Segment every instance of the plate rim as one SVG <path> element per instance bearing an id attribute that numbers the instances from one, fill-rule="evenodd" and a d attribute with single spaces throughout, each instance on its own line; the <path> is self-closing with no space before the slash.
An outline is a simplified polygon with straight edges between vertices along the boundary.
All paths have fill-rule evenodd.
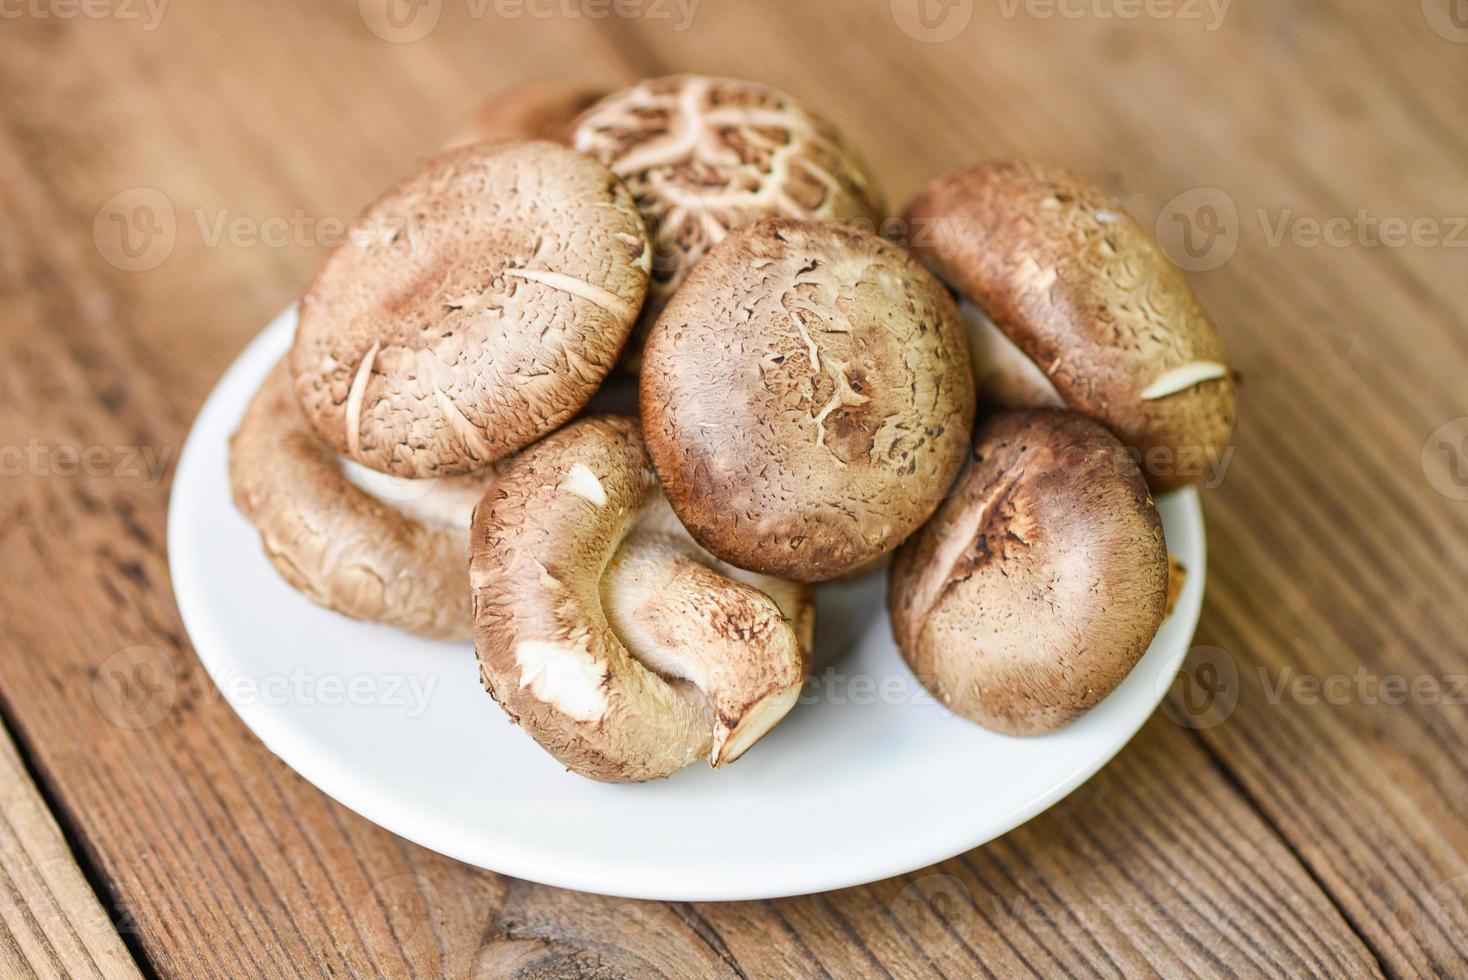
<path id="1" fill-rule="evenodd" d="M 228 677 L 203 654 L 213 641 L 198 581 L 176 539 L 196 502 L 193 474 L 208 463 L 208 453 L 198 449 L 215 417 L 229 410 L 227 396 L 246 376 L 263 375 L 288 346 L 297 308 L 293 304 L 276 317 L 238 354 L 208 394 L 194 418 L 180 454 L 167 508 L 168 565 L 179 613 L 199 663 L 244 725 L 283 763 L 330 798 L 392 834 L 471 866 L 555 887 L 622 898 L 668 901 L 733 901 L 770 899 L 817 893 L 871 883 L 931 866 L 993 840 L 1028 822 L 1076 790 L 1117 755 L 1156 712 L 1194 640 L 1206 584 L 1207 533 L 1198 489 L 1192 486 L 1168 496 L 1182 507 L 1184 521 L 1196 529 L 1200 562 L 1192 568 L 1174 614 L 1190 619 L 1181 648 L 1158 674 L 1149 710 L 1126 722 L 1123 734 L 1030 800 L 1000 818 L 977 823 L 969 832 L 927 836 L 910 834 L 899 846 L 889 839 L 855 863 L 828 856 L 819 873 L 804 865 L 782 880 L 756 885 L 737 877 L 688 881 L 632 868 L 619 868 L 617 882 L 608 882 L 604 871 L 586 872 L 511 841 L 467 842 L 420 825 L 391 799 L 362 784 L 355 771 L 343 770 L 319 755 L 320 747 L 294 739 L 283 745 L 275 706 L 263 703 L 241 704 L 222 694 Z M 232 431 L 237 419 L 224 424 Z"/>

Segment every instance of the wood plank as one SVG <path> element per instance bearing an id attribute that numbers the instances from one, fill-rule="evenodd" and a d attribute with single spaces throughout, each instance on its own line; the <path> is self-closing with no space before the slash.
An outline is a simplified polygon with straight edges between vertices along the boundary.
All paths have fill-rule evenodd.
<path id="1" fill-rule="evenodd" d="M 114 978 L 139 977 L 139 973 L 122 940 L 77 865 L 60 830 L 24 766 L 8 734 L 0 728 L 0 973 L 7 977 L 52 976 Z"/>
<path id="2" fill-rule="evenodd" d="M 1466 413 L 1458 377 L 1464 348 L 1461 254 L 1450 250 L 1272 247 L 1255 213 L 1467 215 L 1454 90 L 1467 49 L 1432 35 L 1415 4 L 1238 5 L 1215 33 L 1183 20 L 1008 17 L 984 4 L 955 40 L 928 45 L 898 30 L 887 3 L 704 3 L 686 32 L 660 22 L 474 17 L 450 2 L 436 31 L 415 44 L 389 44 L 365 30 L 356 6 L 276 3 L 169 6 L 156 31 L 125 22 L 29 18 L 8 22 L 0 80 L 0 252 L 0 427 L 6 442 L 45 450 L 3 494 L 0 689 L 36 766 L 130 918 L 149 962 L 161 975 L 631 973 L 678 975 L 1084 973 L 1347 974 L 1451 967 L 1465 954 L 1453 882 L 1466 871 L 1464 715 L 1429 705 L 1271 703 L 1267 691 L 1286 667 L 1323 677 L 1364 668 L 1445 677 L 1461 665 L 1463 637 L 1452 614 L 1468 564 L 1468 513 L 1430 488 L 1417 458 L 1437 424 Z M 1217 187 L 1245 221 L 1231 261 L 1195 279 L 1246 374 L 1245 416 L 1229 477 L 1208 501 L 1215 558 L 1201 641 L 1219 647 L 1242 680 L 1233 713 L 1199 732 L 1157 718 L 1099 778 L 1050 813 L 990 846 L 925 872 L 841 893 L 768 903 L 661 905 L 566 893 L 467 869 L 370 827 L 292 775 L 244 732 L 202 673 L 176 618 L 163 558 L 167 471 L 194 411 L 239 346 L 299 290 L 318 258 L 323 218 L 346 218 L 497 86 L 552 74 L 603 83 L 678 68 L 766 78 L 828 110 L 865 150 L 896 205 L 925 175 L 984 156 L 1030 153 L 1066 162 L 1110 182 L 1145 221 L 1190 187 Z M 92 240 L 93 219 L 109 197 L 142 186 L 163 192 L 177 237 L 166 262 L 134 273 L 109 264 Z M 238 217 L 299 222 L 278 247 L 211 230 Z M 94 476 L 57 473 L 56 447 L 106 449 L 110 463 Z"/>
<path id="3" fill-rule="evenodd" d="M 353 975 L 417 975 L 584 970 L 614 973 L 763 972 L 786 968 L 918 976 L 971 963 L 1060 963 L 1080 971 L 1097 949 L 1132 967 L 1175 968 L 1189 949 L 1212 949 L 1217 974 L 1268 962 L 1328 963 L 1356 974 L 1373 969 L 1372 959 L 1321 894 L 1180 729 L 1158 721 L 1124 759 L 1150 745 L 1146 761 L 1111 767 L 1075 801 L 1018 833 L 1033 842 L 1006 854 L 995 849 L 909 880 L 829 896 L 741 906 L 669 906 L 576 895 L 476 872 L 391 838 L 319 796 L 246 735 L 204 678 L 173 618 L 161 552 L 164 488 L 122 473 L 70 478 L 34 472 L 21 482 L 15 533 L 0 542 L 0 559 L 16 582 L 47 582 L 47 589 L 3 607 L 19 656 L 5 666 L 9 685 L 29 696 L 16 706 L 43 770 L 96 851 L 100 868 L 129 905 L 143 947 L 160 973 L 194 975 L 333 970 Z M 0 378 L 17 405 L 46 407 L 39 415 L 7 409 L 6 426 L 43 432 L 71 406 L 107 396 L 123 403 L 155 397 L 151 390 L 98 395 L 121 352 L 106 337 L 34 330 L 17 338 L 21 356 Z M 91 410 L 41 440 L 46 445 L 117 446 L 126 438 L 128 414 Z M 46 294 L 57 308 L 5 310 L 26 323 L 76 323 L 77 296 L 61 288 Z M 1014 903 L 1031 901 L 1058 920 L 1016 941 Z M 1206 841 L 1235 837 L 1251 857 L 1238 872 L 1219 868 Z M 1221 923 L 1171 912 L 1195 901 L 1194 892 L 1216 896 L 1234 917 Z M 62 713 L 68 675 L 91 682 L 95 711 Z M 1163 800 L 1185 781 L 1203 784 L 1194 800 L 1170 816 L 1140 795 Z M 1260 946 L 1252 922 L 1289 922 L 1288 943 Z M 83 267 L 41 277 L 84 283 Z M 1122 914 L 1134 917 L 1142 933 L 1116 924 Z M 103 350 L 78 355 L 69 344 L 100 345 Z M 1108 861 L 1126 870 L 1095 874 Z M 85 594 L 90 605 L 58 600 Z"/>
<path id="4" fill-rule="evenodd" d="M 1462 178 L 1464 134 L 1453 122 L 1468 49 L 1433 34 L 1420 6 L 1337 3 L 1311 9 L 1237 4 L 1214 35 L 1183 22 L 1037 19 L 980 10 L 963 36 L 947 45 L 921 45 L 891 33 L 861 34 L 864 55 L 835 68 L 797 55 L 824 23 L 818 10 L 772 34 L 759 56 L 817 103 L 863 107 L 847 121 L 901 200 L 927 174 L 983 156 L 1026 154 L 1064 161 L 1107 182 L 1145 222 L 1157 220 L 1175 196 L 1199 187 L 1222 193 L 1239 212 L 1237 248 L 1221 268 L 1192 277 L 1222 329 L 1245 379 L 1236 453 L 1223 486 L 1208 496 L 1212 578 L 1202 627 L 1198 662 L 1220 658 L 1239 677 L 1231 717 L 1200 732 L 1209 751 L 1284 835 L 1392 973 L 1457 972 L 1468 953 L 1468 781 L 1463 754 L 1468 718 L 1448 695 L 1463 679 L 1462 583 L 1468 575 L 1468 506 L 1435 488 L 1420 458 L 1439 425 L 1468 414 L 1461 379 L 1468 329 L 1462 247 L 1374 247 L 1369 236 L 1342 248 L 1292 236 L 1272 242 L 1281 219 L 1425 218 L 1462 242 L 1468 190 Z M 1318 682 L 1350 680 L 1343 703 L 1311 703 L 1279 685 L 1301 674 Z M 1391 705 L 1375 689 L 1390 674 L 1422 684 L 1427 697 Z M 746 55 L 711 43 L 683 55 L 731 71 Z"/>

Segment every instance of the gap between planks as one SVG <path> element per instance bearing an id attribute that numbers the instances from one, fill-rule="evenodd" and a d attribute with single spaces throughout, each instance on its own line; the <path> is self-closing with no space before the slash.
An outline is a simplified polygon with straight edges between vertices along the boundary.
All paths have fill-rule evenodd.
<path id="1" fill-rule="evenodd" d="M 140 978 L 143 974 L 92 889 L 57 822 L 4 725 L 0 723 L 0 929 L 0 971 L 9 976 L 43 976 Z"/>

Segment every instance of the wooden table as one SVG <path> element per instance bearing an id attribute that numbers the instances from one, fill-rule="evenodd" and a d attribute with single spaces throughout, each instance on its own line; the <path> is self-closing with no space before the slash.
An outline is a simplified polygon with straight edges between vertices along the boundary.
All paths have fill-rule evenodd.
<path id="1" fill-rule="evenodd" d="M 593 19 L 601 0 L 429 0 L 388 22 L 383 0 L 190 2 L 27 0 L 0 4 L 0 465 L 0 705 L 18 753 L 0 745 L 0 973 L 133 975 L 740 975 L 1285 974 L 1461 973 L 1468 950 L 1468 441 L 1468 252 L 1467 11 L 1462 0 L 1236 2 L 1224 14 L 1190 0 L 958 0 L 917 17 L 912 1 L 705 0 L 688 11 L 667 0 L 622 1 L 623 17 Z M 338 227 L 498 87 L 541 76 L 608 83 L 688 68 L 767 80 L 822 107 L 862 146 L 896 204 L 926 176 L 982 157 L 1035 154 L 1093 174 L 1166 236 L 1221 326 L 1245 381 L 1236 452 L 1206 503 L 1213 552 L 1199 644 L 1168 704 L 1107 769 L 1062 804 L 1006 837 L 934 868 L 838 893 L 742 904 L 658 904 L 569 893 L 461 866 L 372 827 L 298 778 L 247 732 L 205 677 L 177 617 L 165 560 L 165 512 L 173 465 L 192 417 L 217 377 L 256 330 L 297 295 Z"/>

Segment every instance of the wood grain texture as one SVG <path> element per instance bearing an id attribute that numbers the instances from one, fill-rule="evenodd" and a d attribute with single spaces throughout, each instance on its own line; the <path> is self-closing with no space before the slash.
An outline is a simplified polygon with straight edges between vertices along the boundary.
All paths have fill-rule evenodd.
<path id="1" fill-rule="evenodd" d="M 1468 774 L 1463 582 L 1468 579 L 1468 504 L 1457 497 L 1468 454 L 1438 426 L 1468 415 L 1465 254 L 1457 245 L 1373 245 L 1354 227 L 1340 244 L 1311 244 L 1305 219 L 1430 218 L 1447 239 L 1468 210 L 1461 94 L 1468 48 L 1434 31 L 1423 4 L 1343 0 L 1230 5 L 1220 25 L 1178 16 L 1104 17 L 1106 2 L 1069 5 L 1084 16 L 1040 16 L 1046 4 L 979 4 L 950 40 L 930 44 L 902 30 L 889 2 L 702 0 L 687 31 L 664 19 L 470 16 L 477 6 L 445 0 L 437 27 L 415 43 L 390 43 L 367 29 L 358 3 L 168 4 L 159 21 L 25 15 L 0 27 L 0 442 L 6 454 L 0 506 L 0 698 L 16 737 L 148 967 L 162 975 L 976 975 L 1053 974 L 1357 975 L 1461 972 L 1468 949 Z M 767 903 L 664 905 L 566 893 L 466 868 L 398 840 L 332 803 L 273 759 L 239 724 L 198 666 L 172 602 L 163 549 L 169 475 L 191 418 L 219 374 L 253 333 L 301 290 L 331 232 L 499 86 L 542 76 L 605 84 L 676 69 L 759 77 L 803 96 L 845 127 L 898 205 L 928 175 L 981 158 L 1029 153 L 1099 178 L 1146 224 L 1193 234 L 1206 270 L 1191 277 L 1245 376 L 1237 450 L 1207 502 L 1213 561 L 1200 641 L 1168 709 L 1088 786 L 1022 830 L 942 866 L 858 889 Z M 113 213 L 134 232 L 172 228 L 170 251 L 126 253 Z M 16 938 L 0 942 L 0 970 L 15 962 Z M 1390 675 L 1418 688 L 1398 699 Z"/>
<path id="2" fill-rule="evenodd" d="M 127 978 L 139 975 L 131 955 L 79 869 L 56 823 L 6 733 L 0 729 L 0 973 L 7 977 L 72 977 Z"/>

